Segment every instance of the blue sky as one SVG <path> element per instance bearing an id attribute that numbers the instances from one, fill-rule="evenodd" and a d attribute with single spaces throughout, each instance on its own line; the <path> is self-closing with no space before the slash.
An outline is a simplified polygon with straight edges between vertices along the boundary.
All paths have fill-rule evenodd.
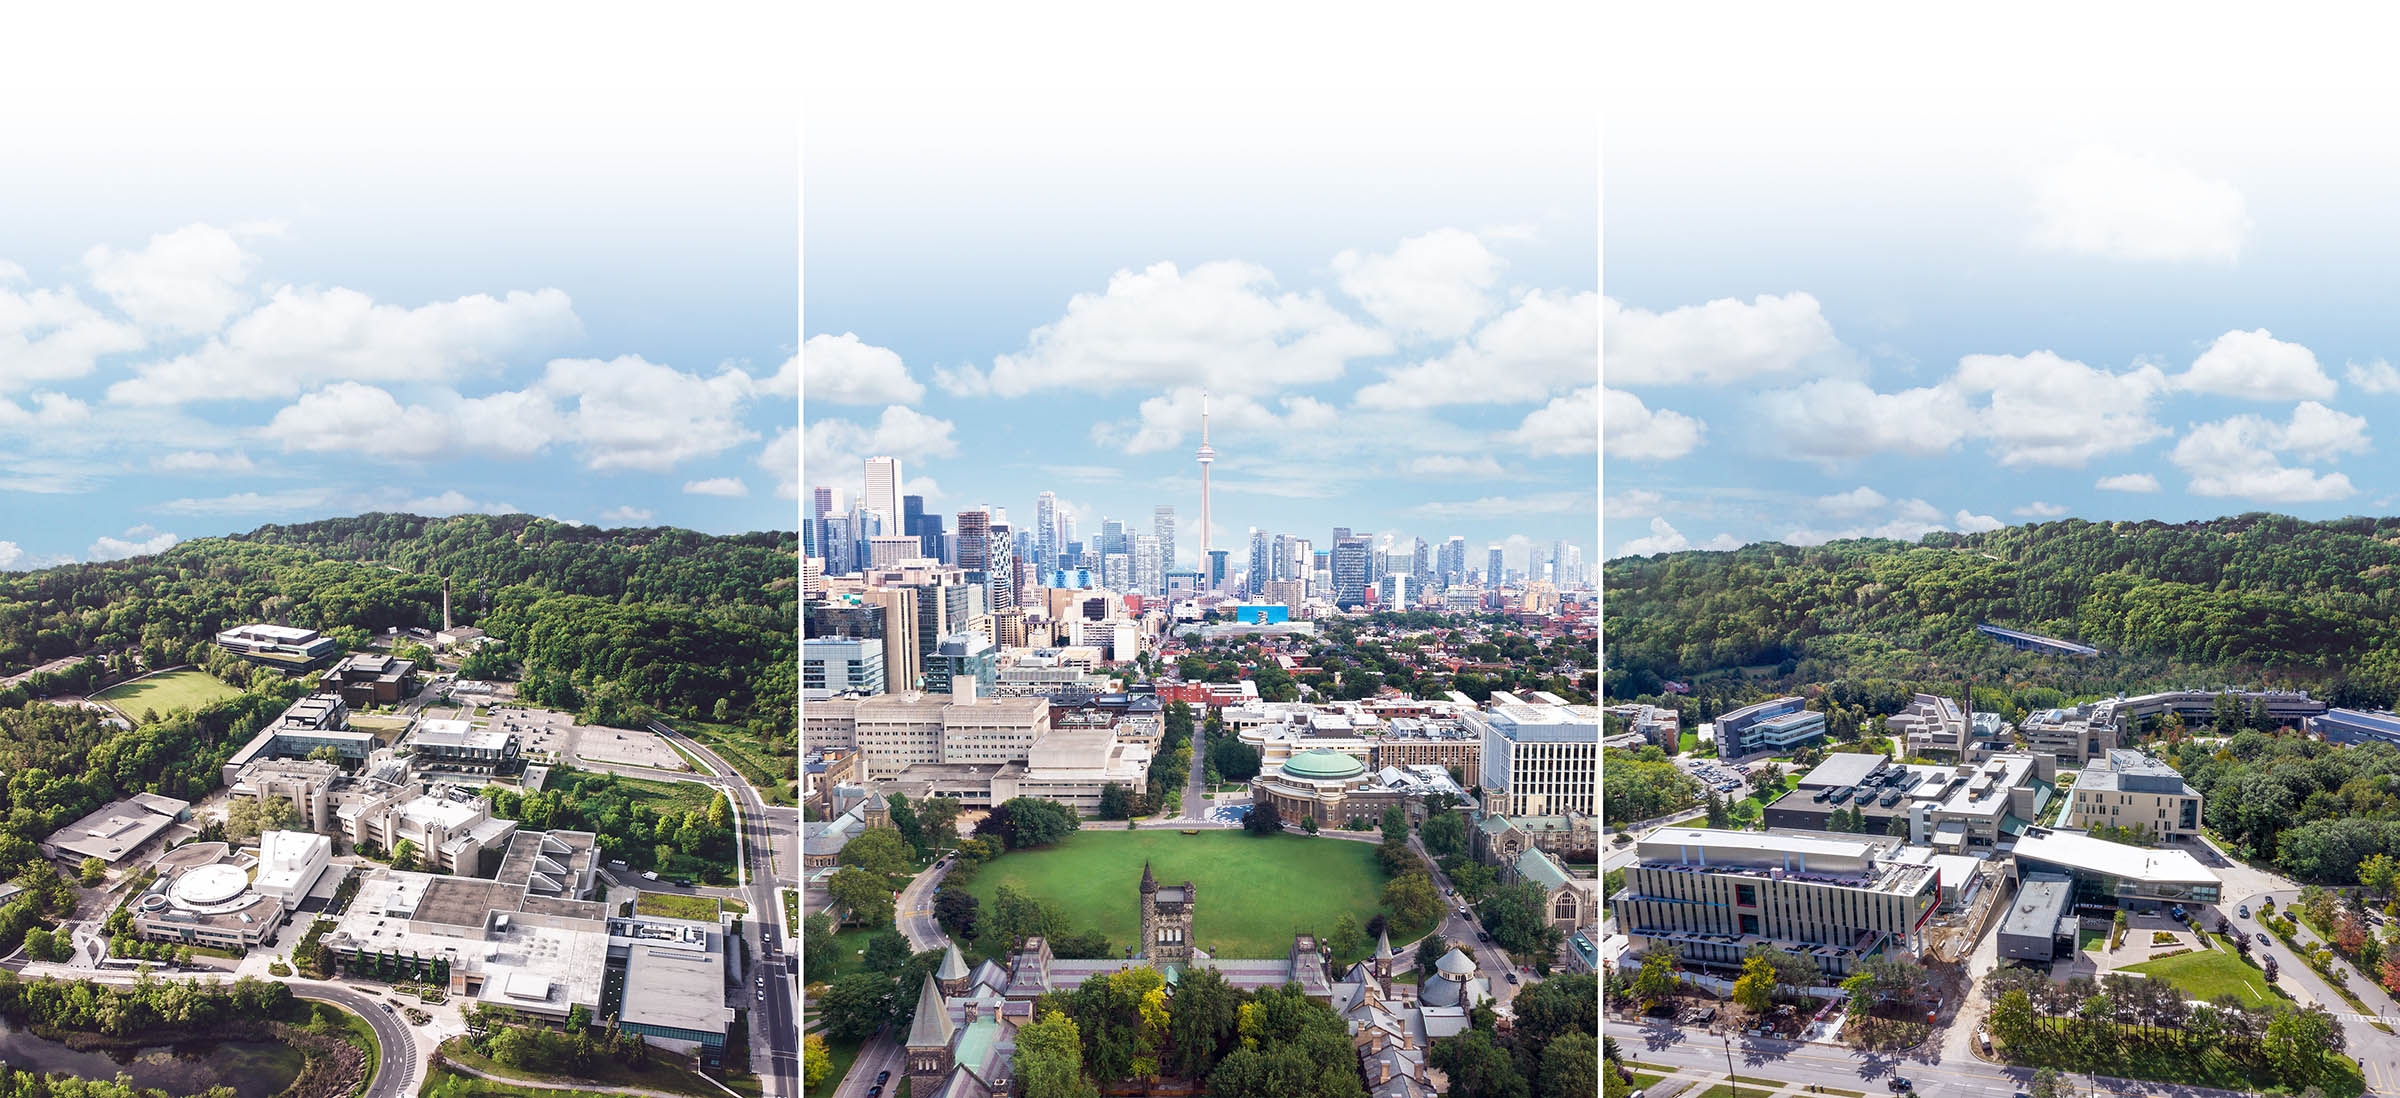
<path id="1" fill-rule="evenodd" d="M 365 511 L 521 511 L 602 525 L 673 524 L 715 532 L 793 528 L 796 519 L 797 135 L 790 99 L 739 101 L 686 84 L 679 109 L 665 109 L 649 79 L 623 76 L 614 91 L 512 69 L 438 89 L 386 79 L 405 64 L 371 56 L 291 78 L 318 81 L 311 96 L 265 98 L 202 73 L 153 75 L 176 94 L 135 84 L 0 121 L 13 166 L 0 186 L 0 341 L 0 569 L 133 555 L 188 538 Z M 506 92 L 480 80 L 525 81 Z"/>
<path id="2" fill-rule="evenodd" d="M 1997 41 L 1974 56 L 1903 57 L 1872 41 L 1807 54 L 1808 74 L 1737 53 L 1715 69 L 1624 74 L 1629 85 L 1660 76 L 1608 128 L 1604 326 L 1605 540 L 1609 555 L 1878 534 L 1903 537 L 2059 517 L 2185 520 L 2264 509 L 2314 519 L 2390 511 L 2400 498 L 2383 437 L 2400 390 L 2385 271 L 2400 229 L 2377 185 L 2396 161 L 2389 97 L 2323 87 L 2332 77 L 2278 69 L 2228 81 L 2209 67 L 2109 56 L 2070 43 L 2030 55 Z M 1883 70 L 1849 88 L 1826 82 L 1854 64 Z"/>
<path id="3" fill-rule="evenodd" d="M 1587 105 L 1562 99 L 1495 116 L 1493 100 L 1436 88 L 1190 89 L 1168 81 L 1097 101 L 1084 90 L 1028 88 L 918 101 L 863 95 L 807 122 L 804 482 L 858 492 L 864 456 L 891 453 L 939 514 L 988 503 L 1030 523 L 1038 492 L 1054 491 L 1089 535 L 1105 515 L 1148 532 L 1154 505 L 1177 508 L 1181 562 L 1198 553 L 1198 393 L 1210 392 L 1215 547 L 1245 547 L 1251 526 L 1328 542 L 1333 526 L 1434 542 L 1463 535 L 1475 568 L 1495 541 L 1522 567 L 1526 546 L 1562 539 L 1594 555 L 1597 310 L 1595 119 Z"/>

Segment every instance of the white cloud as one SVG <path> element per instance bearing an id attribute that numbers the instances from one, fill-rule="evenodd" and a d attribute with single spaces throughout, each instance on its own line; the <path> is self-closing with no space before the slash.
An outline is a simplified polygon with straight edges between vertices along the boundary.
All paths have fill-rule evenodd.
<path id="1" fill-rule="evenodd" d="M 1605 299 L 1602 303 L 1606 374 L 1610 383 L 1618 386 L 1723 385 L 1797 373 L 1842 350 L 1816 299 L 1807 292 L 1784 295 L 1760 295 L 1748 304 L 1731 297 L 1657 313 Z"/>
<path id="2" fill-rule="evenodd" d="M 1621 544 L 1611 556 L 1615 558 L 1643 556 L 1694 549 L 1725 551 L 1740 548 L 1742 541 L 1722 532 L 1704 543 L 1696 545 L 1662 517 L 1653 516 L 1648 523 L 1649 534 Z"/>
<path id="3" fill-rule="evenodd" d="M 1979 354 L 1963 356 L 1956 374 L 1946 384 L 1965 394 L 1990 394 L 1974 425 L 2004 466 L 2033 465 L 2081 467 L 2095 456 L 2124 451 L 2169 433 L 2150 418 L 2151 403 L 2168 387 L 2164 373 L 2147 363 L 2118 375 L 2043 350 L 2020 356 Z"/>
<path id="4" fill-rule="evenodd" d="M 45 391 L 32 395 L 30 410 L 11 401 L 0 398 L 0 430 L 21 431 L 49 431 L 83 424 L 90 420 L 90 407 L 82 401 L 56 392 Z"/>
<path id="5" fill-rule="evenodd" d="M 709 379 L 629 355 L 610 360 L 564 359 L 550 361 L 542 378 L 529 388 L 473 398 L 438 389 L 425 403 L 405 405 L 382 388 L 345 380 L 308 394 L 275 414 L 261 434 L 291 451 L 356 453 L 386 459 L 421 459 L 464 454 L 527 458 L 555 444 L 574 445 L 586 469 L 667 470 L 686 460 L 717 453 L 758 437 L 739 423 L 736 415 L 756 391 L 754 379 L 732 367 Z"/>
<path id="6" fill-rule="evenodd" d="M 776 373 L 756 382 L 759 395 L 795 398 L 799 395 L 801 388 L 802 365 L 800 355 L 796 354 L 786 359 Z"/>
<path id="7" fill-rule="evenodd" d="M 2012 513 L 2020 517 L 2039 518 L 2055 518 L 2067 514 L 2070 509 L 2065 506 L 2037 500 L 2013 509 Z"/>
<path id="8" fill-rule="evenodd" d="M 330 501 L 332 495 L 323 488 L 302 488 L 273 493 L 243 492 L 224 496 L 201 498 L 185 497 L 160 504 L 156 509 L 177 514 L 223 516 L 291 513 L 321 507 Z"/>
<path id="9" fill-rule="evenodd" d="M 681 491 L 687 494 L 722 497 L 744 497 L 749 493 L 746 484 L 737 477 L 717 477 L 685 482 Z"/>
<path id="10" fill-rule="evenodd" d="M 820 334 L 806 340 L 801 353 L 808 400 L 850 404 L 913 403 L 923 399 L 926 386 L 912 378 L 899 355 L 889 349 L 864 342 L 854 333 L 846 332 L 839 336 Z"/>
<path id="11" fill-rule="evenodd" d="M 1507 475 L 1506 469 L 1495 459 L 1488 455 L 1478 455 L 1471 457 L 1455 455 L 1428 455 L 1410 459 L 1402 468 L 1403 474 L 1425 478 L 1495 479 Z"/>
<path id="12" fill-rule="evenodd" d="M 2187 489 L 2196 496 L 2239 497 L 2278 503 L 2321 502 L 2347 498 L 2358 491 L 2346 475 L 2283 465 L 2280 458 L 2285 452 L 2308 461 L 2331 460 L 2344 453 L 2362 453 L 2369 449 L 2365 420 L 2309 401 L 2297 406 L 2289 422 L 2281 424 L 2251 414 L 2191 427 L 2169 458 L 2191 477 Z"/>
<path id="13" fill-rule="evenodd" d="M 1285 411 L 1280 414 L 1248 396 L 1218 393 L 1207 398 L 1208 424 L 1213 442 L 1232 436 L 1270 436 L 1284 442 L 1299 443 L 1309 439 L 1312 432 L 1322 436 L 1347 423 L 1337 409 L 1311 397 L 1286 396 L 1279 400 Z M 1198 436 L 1203 402 L 1202 389 L 1186 386 L 1142 401 L 1133 419 L 1093 423 L 1090 434 L 1096 445 L 1119 449 L 1131 455 L 1173 449 Z"/>
<path id="14" fill-rule="evenodd" d="M 875 424 L 867 425 L 840 419 L 818 419 L 806 427 L 804 443 L 804 464 L 819 483 L 842 483 L 860 476 L 865 456 L 894 456 L 906 463 L 927 459 L 953 456 L 957 451 L 953 421 L 935 418 L 898 404 L 886 407 Z"/>
<path id="15" fill-rule="evenodd" d="M 1591 452 L 1597 448 L 1598 438 L 1595 429 L 1599 411 L 1599 388 L 1592 386 L 1551 400 L 1542 408 L 1529 413 L 1516 429 L 1501 436 L 1502 442 L 1526 448 L 1530 453 L 1541 456 L 1566 455 Z M 1694 420 L 1695 435 L 1699 424 Z"/>
<path id="16" fill-rule="evenodd" d="M 2346 376 L 2349 383 L 2363 392 L 2381 395 L 2400 391 L 2400 371 L 2382 358 L 2368 363 L 2347 363 Z"/>
<path id="17" fill-rule="evenodd" d="M 1549 294 L 1536 290 L 1525 293 L 1515 305 L 1440 357 L 1389 371 L 1384 380 L 1360 389 L 1356 401 L 1367 407 L 1402 408 L 1461 403 L 1520 403 L 1540 400 L 1560 391 L 1594 383 L 1599 373 L 1598 294 Z"/>
<path id="18" fill-rule="evenodd" d="M 13 541 L 0 541 L 0 570 L 11 569 L 25 554 L 21 547 Z"/>
<path id="19" fill-rule="evenodd" d="M 1655 514 L 1664 498 L 1659 492 L 1643 489 L 1633 489 L 1603 498 L 1603 518 L 1626 518 L 1644 514 Z"/>
<path id="20" fill-rule="evenodd" d="M 153 458 L 151 464 L 154 469 L 162 472 L 211 474 L 252 472 L 256 466 L 244 451 L 225 452 L 184 450 L 167 453 Z"/>
<path id="21" fill-rule="evenodd" d="M 2129 473 L 2101 477 L 2094 486 L 2099 490 L 2134 493 L 2148 493 L 2160 491 L 2160 483 L 2154 475 L 2146 473 Z"/>
<path id="22" fill-rule="evenodd" d="M 2324 373 L 2315 354 L 2303 345 L 2274 339 L 2264 328 L 2251 331 L 2230 331 L 2217 338 L 2175 382 L 2179 389 L 2254 400 L 2328 399 L 2335 393 L 2338 384 Z"/>
<path id="23" fill-rule="evenodd" d="M 117 560 L 159 553 L 183 540 L 175 533 L 157 531 L 146 525 L 140 525 L 127 530 L 124 538 L 105 536 L 99 538 L 87 549 L 86 559 L 97 562 Z"/>
<path id="24" fill-rule="evenodd" d="M 1863 514 L 1886 506 L 1890 501 L 1886 496 L 1870 487 L 1862 485 L 1850 491 L 1818 497 L 1816 504 L 1820 509 L 1839 515 Z"/>
<path id="25" fill-rule="evenodd" d="M 1490 313 L 1494 304 L 1490 291 L 1504 262 L 1475 234 L 1451 227 L 1405 238 L 1390 255 L 1344 251 L 1335 256 L 1332 264 L 1342 290 L 1385 326 L 1397 332 L 1437 340 L 1457 338 Z"/>
<path id="26" fill-rule="evenodd" d="M 1494 518 L 1520 514 L 1571 512 L 1591 505 L 1592 499 L 1588 492 L 1551 492 L 1518 497 L 1490 496 L 1468 501 L 1436 501 L 1419 504 L 1409 508 L 1410 513 L 1433 518 Z"/>
<path id="27" fill-rule="evenodd" d="M 1014 397 L 1053 387 L 1103 393 L 1128 388 L 1197 386 L 1228 393 L 1267 393 L 1284 387 L 1325 382 L 1340 376 L 1350 359 L 1390 352 L 1391 337 L 1356 322 L 1314 294 L 1273 293 L 1274 277 L 1264 268 L 1241 261 L 1214 261 L 1183 272 L 1170 262 L 1157 263 L 1140 272 L 1118 271 L 1103 292 L 1075 294 L 1062 317 L 1033 331 L 1021 353 L 996 357 L 988 377 L 936 372 L 956 392 L 987 385 L 997 395 Z"/>
<path id="28" fill-rule="evenodd" d="M 777 483 L 778 498 L 798 499 L 801 468 L 800 432 L 788 428 L 781 431 L 763 447 L 756 461 L 759 467 L 768 471 Z"/>
<path id="29" fill-rule="evenodd" d="M 1763 438 L 1772 440 L 1775 455 L 1817 460 L 1827 464 L 1888 452 L 1925 457 L 1947 452 L 1971 431 L 1973 414 L 1957 391 L 1946 385 L 1883 394 L 1858 381 L 1830 377 L 1762 396 Z"/>
<path id="30" fill-rule="evenodd" d="M 193 352 L 135 367 L 137 376 L 111 385 L 110 400 L 136 404 L 289 397 L 324 381 L 447 381 L 473 368 L 500 365 L 511 353 L 578 338 L 583 330 L 566 294 L 560 290 L 512 291 L 502 299 L 479 294 L 411 309 L 377 302 L 357 290 L 278 286 L 265 304 L 234 321 L 226 330 Z"/>
<path id="31" fill-rule="evenodd" d="M 2242 193 L 2228 182 L 2207 179 L 2186 168 L 2149 156 L 2088 148 L 2042 172 L 2036 183 L 2034 245 L 2041 248 L 2132 261 L 2202 260 L 2235 263 L 2251 224 Z"/>
<path id="32" fill-rule="evenodd" d="M 437 495 L 409 500 L 399 506 L 402 512 L 430 517 L 445 517 L 458 514 L 475 513 L 500 515 L 522 513 L 522 509 L 511 504 L 493 501 L 477 502 L 455 489 L 449 489 Z"/>
<path id="33" fill-rule="evenodd" d="M 1602 392 L 1603 419 L 1601 433 L 1604 452 L 1609 456 L 1631 460 L 1668 460 L 1682 457 L 1698 447 L 1706 425 L 1695 418 L 1667 409 L 1652 410 L 1638 397 L 1622 390 L 1607 389 Z"/>
<path id="34" fill-rule="evenodd" d="M 1961 509 L 1946 518 L 1941 510 L 1923 499 L 1911 498 L 1885 501 L 1881 495 L 1863 487 L 1853 492 L 1819 498 L 1819 504 L 1832 512 L 1850 503 L 1867 504 L 1870 498 L 1879 501 L 1852 513 L 1856 514 L 1888 506 L 1889 510 L 1879 522 L 1863 522 L 1838 530 L 1830 531 L 1807 527 L 1792 530 L 1781 539 L 1784 543 L 1799 546 L 1813 546 L 1836 540 L 1880 538 L 1914 542 L 1935 531 L 1977 532 L 1998 528 L 2003 524 L 1991 516 L 1977 514 Z"/>
<path id="35" fill-rule="evenodd" d="M 196 224 L 153 236 L 143 249 L 125 252 L 102 244 L 89 249 L 82 259 L 94 285 L 144 329 L 181 336 L 199 336 L 215 332 L 250 300 L 243 287 L 258 258 L 244 249 L 233 233 L 206 224 Z"/>
<path id="36" fill-rule="evenodd" d="M 627 505 L 621 505 L 602 512 L 600 517 L 606 522 L 627 525 L 639 525 L 647 522 L 655 516 L 654 510 Z"/>
<path id="37" fill-rule="evenodd" d="M 109 319 L 79 299 L 73 291 L 40 289 L 24 292 L 0 290 L 0 393 L 29 387 L 40 382 L 77 378 L 90 374 L 100 356 L 142 348 L 147 343 L 135 327 Z"/>
<path id="38" fill-rule="evenodd" d="M 1960 533 L 1976 533 L 1998 529 L 2006 525 L 1994 516 L 1973 514 L 1965 509 L 1958 510 L 1952 520 L 1955 527 Z"/>

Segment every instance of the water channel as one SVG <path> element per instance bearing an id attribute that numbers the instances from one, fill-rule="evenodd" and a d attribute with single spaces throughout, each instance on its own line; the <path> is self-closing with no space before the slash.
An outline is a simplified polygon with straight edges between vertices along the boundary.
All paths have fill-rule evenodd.
<path id="1" fill-rule="evenodd" d="M 134 1087 L 159 1088 L 173 1095 L 194 1095 L 222 1084 L 242 1096 L 270 1096 L 288 1087 L 300 1072 L 305 1058 L 300 1050 L 275 1041 L 228 1040 L 190 1042 L 83 1051 L 37 1035 L 10 1020 L 0 1019 L 0 1060 L 19 1070 L 72 1074 L 83 1078 L 112 1079 L 121 1073 L 130 1075 Z"/>

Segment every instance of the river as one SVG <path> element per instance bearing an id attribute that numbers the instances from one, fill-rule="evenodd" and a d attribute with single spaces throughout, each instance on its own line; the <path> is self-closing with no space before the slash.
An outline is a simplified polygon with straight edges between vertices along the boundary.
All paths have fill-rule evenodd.
<path id="1" fill-rule="evenodd" d="M 0 1060 L 19 1070 L 72 1074 L 84 1078 L 112 1079 L 121 1073 L 130 1075 L 133 1086 L 158 1088 L 177 1096 L 198 1094 L 218 1085 L 230 1086 L 240 1096 L 264 1096 L 283 1091 L 298 1075 L 305 1061 L 301 1051 L 278 1042 L 241 1040 L 201 1041 L 85 1051 L 37 1035 L 6 1019 L 0 1019 Z"/>

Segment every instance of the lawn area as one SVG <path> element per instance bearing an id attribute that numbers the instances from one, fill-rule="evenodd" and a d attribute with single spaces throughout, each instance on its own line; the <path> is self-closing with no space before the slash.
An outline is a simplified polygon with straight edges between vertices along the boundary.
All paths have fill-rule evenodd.
<path id="1" fill-rule="evenodd" d="M 617 1095 L 600 1091 L 542 1089 L 505 1084 L 460 1074 L 444 1066 L 432 1069 L 422 1089 L 417 1092 L 418 1098 L 621 1098 Z"/>
<path id="2" fill-rule="evenodd" d="M 1207 831 L 1191 836 L 1172 831 L 1083 830 L 1052 847 L 1011 853 L 984 867 L 967 889 L 988 908 L 1002 882 L 1038 899 L 1058 902 L 1120 950 L 1137 941 L 1140 901 L 1138 887 L 1145 858 L 1162 886 L 1192 880 L 1197 892 L 1195 945 L 1227 959 L 1288 956 L 1295 930 L 1328 935 L 1340 913 L 1353 913 L 1362 924 L 1378 910 L 1384 879 L 1372 844 L 1288 836 L 1260 837 L 1237 831 Z M 1424 929 L 1394 928 L 1394 944 L 1416 938 Z"/>
<path id="3" fill-rule="evenodd" d="M 439 1050 L 448 1059 L 463 1066 L 516 1079 L 597 1088 L 602 1093 L 625 1088 L 654 1090 L 703 1098 L 715 1098 L 724 1094 L 715 1084 L 688 1067 L 690 1060 L 654 1050 L 649 1065 L 643 1069 L 628 1061 L 599 1058 L 588 1075 L 582 1077 L 563 1073 L 546 1073 L 506 1067 L 476 1053 L 462 1037 L 444 1041 Z M 561 1093 L 536 1088 L 521 1088 L 532 1094 L 551 1095 Z M 489 1086 L 492 1082 L 468 1077 L 468 1082 Z M 515 1094 L 516 1090 L 503 1090 L 494 1093 Z"/>
<path id="4" fill-rule="evenodd" d="M 797 889 L 782 889 L 782 893 L 787 938 L 795 938 L 800 934 L 801 910 L 801 899 Z"/>
<path id="5" fill-rule="evenodd" d="M 708 896 L 661 893 L 643 891 L 638 894 L 635 907 L 636 914 L 714 923 L 718 920 L 723 906 L 717 898 Z"/>
<path id="6" fill-rule="evenodd" d="M 787 806 L 797 804 L 796 785 L 799 766 L 797 754 L 781 754 L 768 751 L 748 731 L 707 722 L 688 721 L 678 725 L 678 730 L 698 740 L 740 772 L 761 794 L 768 803 Z"/>
<path id="7" fill-rule="evenodd" d="M 2064 1047 L 2055 1034 L 2048 1034 L 2041 1043 L 2029 1049 L 2003 1048 L 2003 1062 L 2013 1066 L 2034 1068 L 2053 1067 L 2072 1072 L 2090 1072 L 2165 1083 L 2203 1086 L 2264 1095 L 2294 1095 L 2306 1087 L 2273 1084 L 2275 1068 L 2227 1054 L 2221 1047 L 2205 1047 L 2195 1053 L 2176 1044 L 2124 1044 L 2096 1057 L 2085 1050 Z M 2333 1055 L 2326 1058 L 2332 1074 L 2313 1081 L 2330 1098 L 2359 1098 L 2365 1088 L 2358 1066 L 2346 1056 Z"/>
<path id="8" fill-rule="evenodd" d="M 2166 981 L 2185 992 L 2188 998 L 2212 1002 L 2220 995 L 2229 993 L 2240 997 L 2246 1006 L 2265 1009 L 2277 1001 L 2262 973 L 2241 960 L 2230 951 L 2219 949 L 2206 949 L 2173 957 L 2127 966 L 2126 970 Z"/>
<path id="9" fill-rule="evenodd" d="M 1696 751 L 1699 745 L 1699 740 L 1697 732 L 1692 730 L 1686 730 L 1680 733 L 1678 744 L 1678 754 L 1688 755 Z"/>
<path id="10" fill-rule="evenodd" d="M 180 670 L 121 684 L 94 695 L 94 699 L 115 707 L 137 721 L 147 709 L 163 715 L 178 707 L 197 709 L 214 702 L 239 695 L 239 691 L 204 671 L 196 670 Z"/>
<path id="11" fill-rule="evenodd" d="M 821 973 L 813 969 L 805 973 L 806 980 L 812 983 L 831 983 L 863 969 L 863 952 L 878 933 L 897 932 L 886 926 L 885 928 L 854 928 L 838 930 L 835 935 L 838 957 L 831 973 Z"/>
<path id="12" fill-rule="evenodd" d="M 661 781 L 612 775 L 621 789 L 638 802 L 647 803 L 655 812 L 679 814 L 693 810 L 706 811 L 716 796 L 715 788 L 697 782 Z"/>
<path id="13" fill-rule="evenodd" d="M 2109 932 L 2078 928 L 2075 948 L 2079 951 L 2090 950 L 2105 950 Z"/>

